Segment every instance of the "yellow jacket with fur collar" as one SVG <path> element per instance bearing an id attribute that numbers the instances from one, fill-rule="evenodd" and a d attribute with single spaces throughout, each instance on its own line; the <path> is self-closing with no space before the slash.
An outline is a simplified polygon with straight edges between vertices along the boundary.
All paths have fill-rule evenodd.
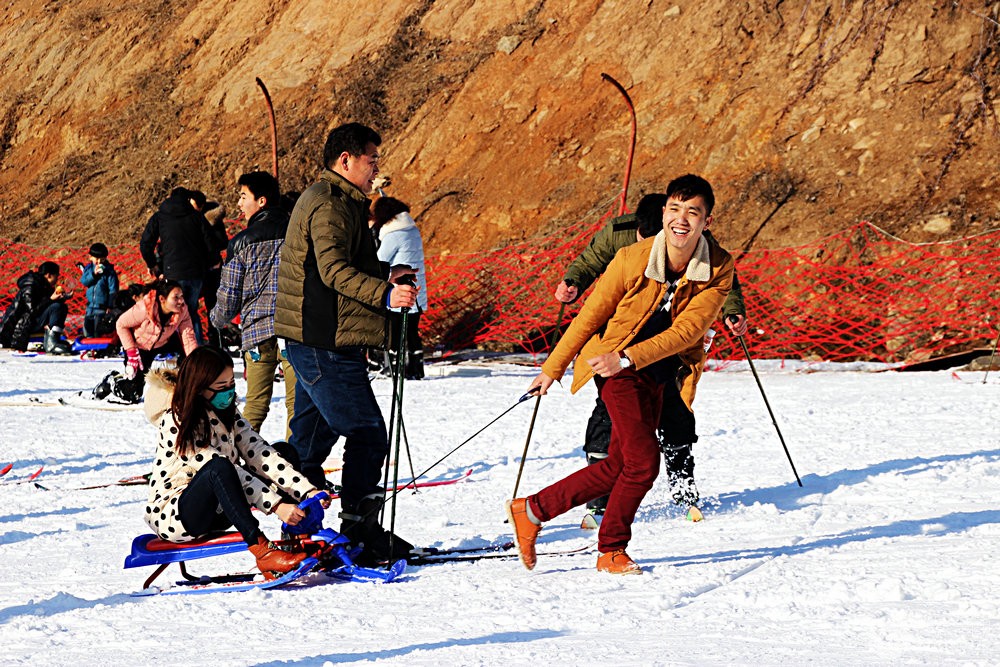
<path id="1" fill-rule="evenodd" d="M 679 279 L 671 306 L 672 323 L 668 329 L 649 339 L 630 347 L 631 342 L 660 305 L 668 288 L 666 273 L 666 243 L 664 233 L 620 250 L 553 352 L 542 366 L 542 371 L 559 381 L 573 358 L 577 357 L 571 391 L 577 392 L 594 374 L 586 360 L 605 353 L 625 351 L 637 370 L 672 355 L 678 355 L 682 363 L 678 379 L 681 395 L 687 405 L 691 407 L 704 362 L 703 337 L 717 317 L 732 285 L 734 261 L 730 254 L 714 241 L 702 236 L 683 276 Z"/>

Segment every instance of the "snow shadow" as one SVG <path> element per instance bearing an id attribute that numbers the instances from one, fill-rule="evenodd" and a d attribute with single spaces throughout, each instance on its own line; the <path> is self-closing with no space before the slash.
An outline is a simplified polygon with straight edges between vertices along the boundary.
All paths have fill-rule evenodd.
<path id="1" fill-rule="evenodd" d="M 751 505 L 755 503 L 770 504 L 783 511 L 797 510 L 810 505 L 804 499 L 815 494 L 828 494 L 841 487 L 846 487 L 869 481 L 872 477 L 888 473 L 910 475 L 941 467 L 945 464 L 979 458 L 984 458 L 991 462 L 1000 461 L 1000 449 L 994 449 L 926 457 L 917 457 L 891 460 L 856 469 L 845 469 L 825 475 L 809 474 L 802 476 L 803 487 L 798 487 L 793 478 L 789 483 L 779 486 L 724 493 L 706 503 L 711 508 L 723 511 Z"/>
<path id="2" fill-rule="evenodd" d="M 328 661 L 334 664 L 398 658 L 417 652 L 468 646 L 476 646 L 494 644 L 519 644 L 561 637 L 569 633 L 553 630 L 544 629 L 519 632 L 504 632 L 472 638 L 451 638 L 437 642 L 421 643 L 394 649 L 361 653 L 337 653 L 305 657 L 297 660 L 281 660 L 258 663 L 253 667 L 285 667 L 299 665 L 316 665 Z"/>
<path id="3" fill-rule="evenodd" d="M 78 507 L 76 508 L 64 508 L 56 510 L 41 512 L 34 512 L 26 514 L 15 514 L 4 516 L 0 516 L 0 523 L 17 522 L 45 517 L 54 515 L 58 515 L 62 516 L 82 513 L 90 511 L 90 508 L 84 507 Z"/>
<path id="4" fill-rule="evenodd" d="M 136 602 L 142 600 L 126 594 L 116 594 L 95 600 L 85 600 L 66 593 L 58 593 L 51 598 L 39 601 L 32 601 L 26 604 L 8 607 L 0 610 L 0 624 L 4 624 L 20 616 L 41 617 L 49 617 L 62 613 L 82 609 L 91 609 L 106 605 L 113 605 Z"/>
<path id="5" fill-rule="evenodd" d="M 74 393 L 81 390 L 79 386 L 73 386 L 71 387 L 59 387 L 40 389 L 16 389 L 0 391 L 0 399 L 8 398 L 28 398 L 35 397 L 44 398 L 47 394 L 58 393 Z"/>
<path id="6" fill-rule="evenodd" d="M 730 550 L 711 553 L 657 558 L 643 558 L 643 563 L 662 563 L 677 566 L 695 565 L 752 559 L 769 559 L 784 555 L 792 556 L 820 549 L 835 548 L 871 540 L 907 537 L 942 536 L 964 532 L 975 527 L 991 524 L 1000 524 L 1000 510 L 983 510 L 975 512 L 959 512 L 930 518 L 898 521 L 881 526 L 862 527 L 823 537 L 798 539 L 787 545 Z"/>

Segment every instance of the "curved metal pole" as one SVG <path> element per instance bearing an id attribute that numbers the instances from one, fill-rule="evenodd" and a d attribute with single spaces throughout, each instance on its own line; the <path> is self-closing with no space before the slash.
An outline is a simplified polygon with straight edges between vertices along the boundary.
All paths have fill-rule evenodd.
<path id="1" fill-rule="evenodd" d="M 279 180 L 279 176 L 277 152 L 277 138 L 275 114 L 271 98 L 268 89 L 260 78 L 256 76 L 255 81 L 262 91 L 265 98 L 269 116 L 271 132 L 272 154 L 273 175 L 275 180 Z"/>
<path id="2" fill-rule="evenodd" d="M 633 103 L 629 95 L 623 86 L 606 72 L 601 74 L 602 79 L 608 82 L 614 86 L 624 98 L 631 116 L 631 132 L 630 145 L 619 206 L 618 215 L 623 215 L 626 209 L 626 203 L 635 149 L 637 133 L 637 121 Z"/>

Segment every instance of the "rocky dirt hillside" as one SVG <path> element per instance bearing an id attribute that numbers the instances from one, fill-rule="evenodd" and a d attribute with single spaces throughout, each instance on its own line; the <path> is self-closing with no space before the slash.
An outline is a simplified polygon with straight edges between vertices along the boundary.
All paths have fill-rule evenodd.
<path id="1" fill-rule="evenodd" d="M 393 178 L 390 193 L 411 203 L 431 253 L 470 251 L 557 231 L 567 222 L 606 207 L 621 187 L 630 124 L 621 96 L 600 77 L 605 71 L 626 86 L 638 113 L 638 138 L 629 204 L 682 172 L 700 172 L 718 185 L 717 233 L 730 248 L 802 244 L 866 218 L 913 242 L 944 239 L 1000 226 L 998 86 L 1000 79 L 1000 1 L 962 0 L 696 2 L 692 0 L 412 0 L 243 0 L 138 0 L 122 4 L 97 0 L 5 0 L 0 41 L 0 237 L 44 245 L 134 242 L 150 212 L 176 184 L 202 189 L 235 211 L 235 178 L 247 169 L 272 167 L 268 120 L 256 76 L 269 87 L 277 113 L 282 187 L 301 190 L 315 175 L 326 131 L 349 119 L 371 124 L 383 133 L 383 171 Z"/>

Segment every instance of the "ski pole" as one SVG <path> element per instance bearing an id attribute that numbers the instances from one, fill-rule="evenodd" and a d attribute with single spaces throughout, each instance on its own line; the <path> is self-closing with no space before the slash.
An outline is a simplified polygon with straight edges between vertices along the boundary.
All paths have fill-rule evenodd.
<path id="1" fill-rule="evenodd" d="M 393 402 L 397 403 L 396 418 L 393 476 L 393 488 L 398 487 L 399 457 L 402 434 L 403 393 L 405 378 L 405 369 L 407 350 L 407 324 L 409 307 L 402 307 L 396 373 L 394 380 L 394 393 Z M 389 555 L 393 554 L 394 538 L 394 531 L 397 501 L 397 493 L 393 493 L 391 497 L 389 541 Z M 415 286 L 415 279 L 413 275 L 406 275 L 396 281 L 400 283 Z M 383 508 L 386 501 L 382 501 Z"/>
<path id="2" fill-rule="evenodd" d="M 986 384 L 989 372 L 992 368 L 998 345 L 1000 342 L 1000 331 L 998 331 L 997 339 L 995 340 L 988 365 L 986 370 L 982 384 Z"/>
<path id="3" fill-rule="evenodd" d="M 406 345 L 406 328 L 409 309 L 404 307 L 402 311 L 402 316 L 397 367 L 397 376 L 394 383 L 397 387 L 399 406 L 396 416 L 398 420 L 395 432 L 395 444 L 394 453 L 395 459 L 393 469 L 393 488 L 398 487 L 399 461 L 400 448 L 402 437 L 402 410 L 403 388 L 405 379 Z M 390 560 L 393 553 L 394 539 L 394 532 L 397 502 L 397 494 L 393 493 L 391 499 L 389 540 L 389 548 Z"/>
<path id="4" fill-rule="evenodd" d="M 422 472 L 414 477 L 414 483 L 426 475 L 437 466 L 448 458 L 514 409 L 533 395 L 529 392 L 520 397 L 517 401 L 488 423 L 461 443 L 457 445 L 446 454 L 429 466 Z M 390 500 L 399 493 L 406 489 L 399 489 L 394 491 L 388 499 Z M 369 516 L 377 510 L 373 510 L 364 517 Z"/>
<path id="5" fill-rule="evenodd" d="M 788 449 L 777 422 L 776 418 L 767 398 L 760 380 L 755 368 L 746 343 L 743 336 L 736 336 L 740 343 L 751 370 L 778 435 L 780 441 L 787 457 L 798 484 L 801 488 L 803 484 L 796 470 Z M 729 316 L 727 319 L 734 321 L 736 316 Z"/>
<path id="6" fill-rule="evenodd" d="M 530 423 L 514 487 L 512 498 L 516 498 L 525 463 L 532 434 L 539 408 L 542 396 L 540 392 L 537 396 Z M 561 329 L 566 303 L 561 301 L 561 303 L 557 319 L 556 327 L 550 349 L 554 349 L 560 337 Z M 568 286 L 572 284 L 571 281 L 566 281 Z"/>

